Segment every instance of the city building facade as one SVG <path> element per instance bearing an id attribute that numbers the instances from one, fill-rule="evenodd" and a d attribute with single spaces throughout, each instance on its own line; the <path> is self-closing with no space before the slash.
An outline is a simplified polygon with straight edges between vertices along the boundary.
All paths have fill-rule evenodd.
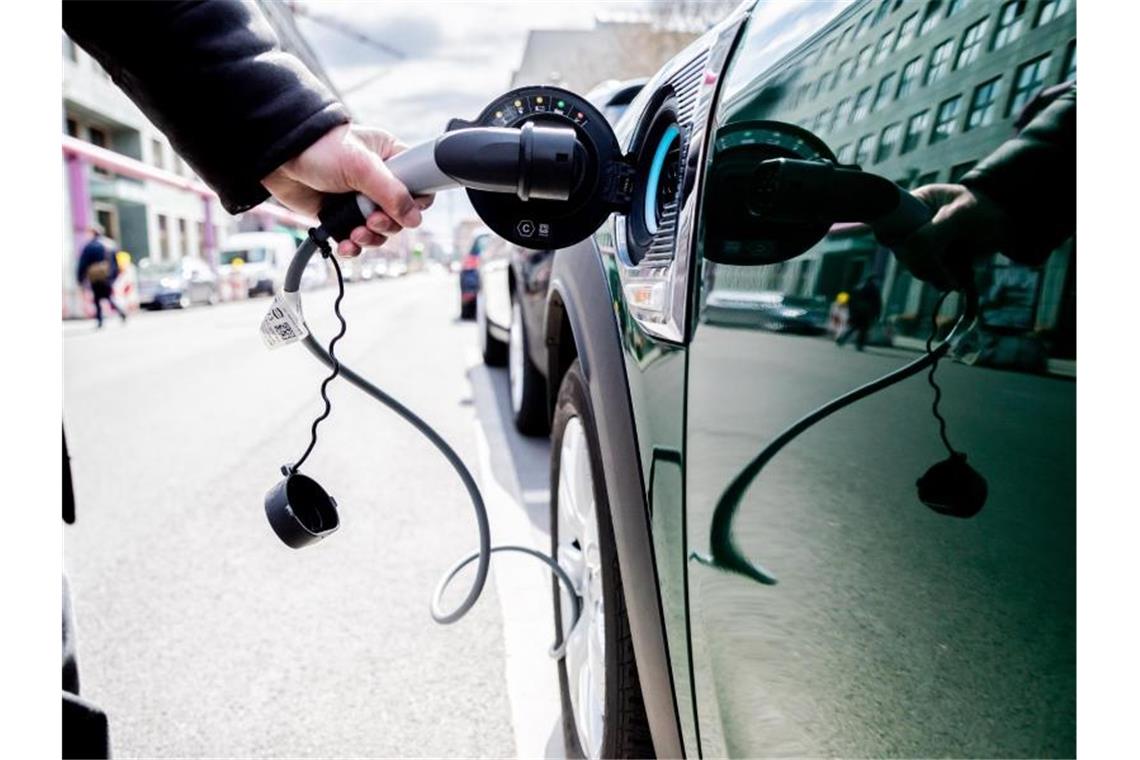
<path id="1" fill-rule="evenodd" d="M 197 255 L 213 265 L 217 248 L 227 235 L 240 229 L 264 229 L 275 225 L 296 226 L 301 218 L 267 204 L 239 218 L 231 217 L 171 146 L 167 139 L 114 83 L 99 63 L 63 34 L 63 85 L 62 89 L 64 214 L 61 268 L 64 316 L 86 316 L 91 307 L 74 277 L 78 253 L 89 237 L 91 224 L 98 223 L 136 263 L 143 259 L 170 261 Z M 264 0 L 258 3 L 285 49 L 302 59 L 327 86 L 336 91 L 284 5 Z"/>

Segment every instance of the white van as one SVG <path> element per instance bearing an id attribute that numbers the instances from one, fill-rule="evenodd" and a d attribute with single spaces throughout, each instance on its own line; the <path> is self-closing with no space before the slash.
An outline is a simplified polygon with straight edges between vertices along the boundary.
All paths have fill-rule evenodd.
<path id="1" fill-rule="evenodd" d="M 232 235 L 226 239 L 219 252 L 219 274 L 225 277 L 239 271 L 246 281 L 250 297 L 260 294 L 273 295 L 281 290 L 289 263 L 303 237 L 298 234 L 284 231 L 266 232 L 245 232 Z M 303 290 L 317 289 L 329 283 L 328 264 L 319 256 L 314 256 L 304 272 L 301 285 Z"/>

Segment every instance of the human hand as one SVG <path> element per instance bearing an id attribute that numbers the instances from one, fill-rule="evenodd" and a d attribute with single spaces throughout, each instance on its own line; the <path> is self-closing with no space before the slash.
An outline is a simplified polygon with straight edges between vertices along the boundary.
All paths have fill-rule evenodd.
<path id="1" fill-rule="evenodd" d="M 421 211 L 431 205 L 434 196 L 412 197 L 405 186 L 386 167 L 383 161 L 405 149 L 393 136 L 383 130 L 348 124 L 334 128 L 297 156 L 283 164 L 262 180 L 263 186 L 283 204 L 298 212 L 316 216 L 324 194 L 357 191 L 372 199 L 379 208 L 366 218 L 365 225 L 354 229 L 347 240 L 338 241 L 337 253 L 344 256 L 356 256 L 362 247 L 383 245 L 389 235 L 399 232 L 403 227 L 418 227 L 422 220 Z"/>
<path id="2" fill-rule="evenodd" d="M 894 253 L 914 276 L 944 290 L 960 288 L 965 284 L 973 260 L 1000 250 L 1008 224 L 1005 214 L 993 201 L 981 193 L 959 184 L 933 184 L 918 188 L 911 193 L 936 211 L 932 219 L 899 244 L 893 247 Z"/>

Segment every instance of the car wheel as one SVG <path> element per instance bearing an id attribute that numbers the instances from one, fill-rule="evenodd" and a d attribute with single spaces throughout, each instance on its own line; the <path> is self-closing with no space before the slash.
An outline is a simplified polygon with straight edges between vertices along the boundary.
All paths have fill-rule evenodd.
<path id="1" fill-rule="evenodd" d="M 507 344 L 491 335 L 489 328 L 489 323 L 486 313 L 486 307 L 482 292 L 476 296 L 476 321 L 481 353 L 484 363 L 490 366 L 499 367 L 507 364 Z"/>
<path id="2" fill-rule="evenodd" d="M 572 603 L 561 583 L 554 579 L 553 597 L 556 633 L 560 643 L 565 635 L 565 656 L 557 662 L 566 750 L 584 757 L 652 757 L 654 753 L 636 667 L 595 424 L 581 367 L 575 360 L 560 386 L 553 428 L 551 468 L 551 528 L 552 554 L 579 588 L 583 603 L 580 620 L 573 630 L 565 631 Z"/>
<path id="3" fill-rule="evenodd" d="M 546 404 L 546 381 L 532 361 L 527 350 L 528 340 L 521 304 L 518 300 L 512 299 L 511 321 L 508 344 L 508 372 L 512 413 L 516 429 L 524 435 L 545 435 L 550 430 Z"/>

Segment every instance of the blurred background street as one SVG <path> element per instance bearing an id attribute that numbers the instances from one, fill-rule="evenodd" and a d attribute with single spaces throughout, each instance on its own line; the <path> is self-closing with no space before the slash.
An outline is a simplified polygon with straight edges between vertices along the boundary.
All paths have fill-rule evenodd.
<path id="1" fill-rule="evenodd" d="M 342 530 L 315 547 L 293 552 L 273 536 L 263 513 L 264 492 L 279 478 L 278 468 L 304 451 L 312 418 L 322 409 L 316 388 L 325 371 L 298 345 L 267 351 L 256 330 L 270 299 L 262 298 L 229 304 L 139 315 L 96 331 L 91 321 L 64 323 L 65 423 L 73 459 L 78 521 L 65 530 L 65 565 L 75 597 L 83 694 L 111 714 L 114 752 L 120 756 L 558 755 L 556 670 L 545 654 L 553 636 L 548 575 L 530 559 L 497 556 L 483 598 L 468 617 L 452 627 L 438 627 L 428 616 L 428 600 L 441 573 L 476 544 L 472 512 L 458 478 L 413 429 L 342 381 L 332 384 L 333 414 L 321 427 L 320 443 L 305 469 L 325 485 L 341 505 Z M 490 503 L 493 539 L 547 548 L 547 442 L 519 437 L 509 422 L 505 370 L 487 370 L 478 359 L 473 322 L 459 322 L 456 277 L 434 268 L 404 277 L 349 285 L 343 309 L 350 327 L 339 348 L 342 358 L 417 410 L 453 444 L 475 472 Z M 330 287 L 305 298 L 306 315 L 318 336 L 334 334 Z"/>

